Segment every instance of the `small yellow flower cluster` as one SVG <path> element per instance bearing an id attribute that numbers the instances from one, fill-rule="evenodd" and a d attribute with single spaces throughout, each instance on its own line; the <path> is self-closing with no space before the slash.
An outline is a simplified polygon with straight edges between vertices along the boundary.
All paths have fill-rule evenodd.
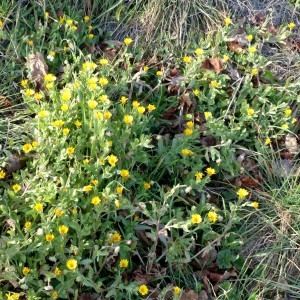
<path id="1" fill-rule="evenodd" d="M 89 61 L 85 62 L 84 62 L 82 66 L 82 70 L 85 71 L 94 71 L 96 69 L 97 65 L 96 63 Z"/>
<path id="2" fill-rule="evenodd" d="M 194 152 L 190 150 L 185 148 L 186 149 L 182 149 L 182 151 L 181 151 L 183 156 L 193 156 L 194 154 Z"/>

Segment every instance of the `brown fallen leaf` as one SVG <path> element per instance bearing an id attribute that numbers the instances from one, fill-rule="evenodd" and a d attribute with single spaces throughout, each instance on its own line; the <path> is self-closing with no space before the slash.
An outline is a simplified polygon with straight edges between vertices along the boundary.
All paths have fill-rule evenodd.
<path id="1" fill-rule="evenodd" d="M 236 53 L 241 53 L 245 50 L 244 49 L 240 43 L 239 45 L 239 42 L 235 40 L 231 41 L 230 40 L 227 44 L 228 50 L 233 52 Z"/>
<path id="2" fill-rule="evenodd" d="M 195 291 L 191 290 L 190 290 L 186 292 L 184 290 L 179 299 L 182 300 L 199 300 L 199 296 Z"/>
<path id="3" fill-rule="evenodd" d="M 9 160 L 5 168 L 6 168 L 6 172 L 9 174 L 13 174 L 12 173 L 17 171 L 25 167 L 26 166 L 26 162 L 27 158 L 23 155 L 17 154 L 12 154 L 9 158 Z"/>
<path id="4" fill-rule="evenodd" d="M 218 74 L 221 72 L 223 65 L 222 61 L 220 59 L 214 58 L 208 58 L 204 60 L 201 66 L 201 68 L 208 69 L 208 70 L 212 70 Z"/>
<path id="5" fill-rule="evenodd" d="M 45 61 L 44 57 L 41 53 L 37 52 L 36 54 L 30 54 L 28 58 L 28 62 L 27 64 L 29 71 L 29 77 L 32 82 L 34 82 L 36 91 L 44 90 L 46 89 L 44 83 L 44 77 L 48 72 L 48 67 Z"/>

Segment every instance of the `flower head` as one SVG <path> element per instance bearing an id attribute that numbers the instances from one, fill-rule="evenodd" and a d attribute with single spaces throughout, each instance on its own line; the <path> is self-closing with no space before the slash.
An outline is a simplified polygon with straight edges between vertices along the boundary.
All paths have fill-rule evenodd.
<path id="1" fill-rule="evenodd" d="M 212 176 L 212 175 L 216 174 L 216 172 L 214 168 L 208 167 L 206 170 L 206 172 L 208 176 Z"/>
<path id="2" fill-rule="evenodd" d="M 108 64 L 110 62 L 106 59 L 103 58 L 99 60 L 99 64 L 103 66 Z"/>
<path id="3" fill-rule="evenodd" d="M 122 259 L 119 263 L 120 268 L 127 268 L 129 263 L 130 262 L 126 259 Z"/>
<path id="4" fill-rule="evenodd" d="M 148 111 L 151 112 L 156 109 L 155 105 L 149 104 L 147 107 Z"/>
<path id="5" fill-rule="evenodd" d="M 75 148 L 73 147 L 68 147 L 66 150 L 67 154 L 70 155 L 74 154 L 75 150 Z"/>
<path id="6" fill-rule="evenodd" d="M 66 235 L 68 232 L 69 228 L 67 226 L 63 225 L 60 225 L 58 229 L 60 234 L 62 235 Z"/>
<path id="7" fill-rule="evenodd" d="M 258 209 L 259 205 L 259 203 L 257 202 L 252 202 L 251 205 L 253 208 Z"/>
<path id="8" fill-rule="evenodd" d="M 245 189 L 244 188 L 240 188 L 237 192 L 237 196 L 238 195 L 240 199 L 242 199 L 249 195 L 249 192 Z"/>
<path id="9" fill-rule="evenodd" d="M 287 26 L 291 31 L 296 25 L 296 24 L 292 22 L 288 24 Z"/>
<path id="10" fill-rule="evenodd" d="M 220 86 L 220 82 L 216 81 L 217 80 L 213 80 L 210 82 L 210 86 L 213 88 L 218 88 Z"/>
<path id="11" fill-rule="evenodd" d="M 142 296 L 144 296 L 148 294 L 149 292 L 149 290 L 147 286 L 143 284 L 144 285 L 140 285 L 138 291 Z"/>
<path id="12" fill-rule="evenodd" d="M 133 41 L 131 38 L 128 37 L 124 39 L 124 42 L 126 46 L 130 45 Z"/>
<path id="13" fill-rule="evenodd" d="M 88 103 L 88 107 L 91 109 L 95 109 L 96 108 L 98 104 L 97 101 L 93 100 L 90 100 L 86 103 Z"/>
<path id="14" fill-rule="evenodd" d="M 200 214 L 193 214 L 191 217 L 191 222 L 194 224 L 200 224 L 202 221 L 202 216 L 201 218 Z"/>
<path id="15" fill-rule="evenodd" d="M 254 109 L 250 108 L 248 108 L 247 111 L 248 116 L 252 116 L 255 112 Z"/>
<path id="16" fill-rule="evenodd" d="M 69 101 L 71 98 L 72 94 L 70 89 L 68 88 L 64 88 L 61 92 L 61 99 L 64 101 Z"/>
<path id="17" fill-rule="evenodd" d="M 102 77 L 100 78 L 99 79 L 99 84 L 102 86 L 104 86 L 108 84 L 108 82 L 107 78 L 103 77 Z"/>
<path id="18" fill-rule="evenodd" d="M 183 58 L 183 62 L 188 64 L 189 63 L 193 62 L 192 61 L 192 57 L 190 56 L 184 56 Z"/>
<path id="19" fill-rule="evenodd" d="M 110 236 L 110 240 L 112 243 L 116 243 L 120 242 L 122 238 L 120 234 L 116 232 L 114 233 Z"/>
<path id="20" fill-rule="evenodd" d="M 212 117 L 212 113 L 210 112 L 204 112 L 204 116 L 206 120 L 207 120 Z"/>
<path id="21" fill-rule="evenodd" d="M 27 276 L 29 274 L 30 270 L 28 267 L 24 267 L 22 270 L 23 275 Z"/>
<path id="22" fill-rule="evenodd" d="M 96 206 L 97 205 L 101 202 L 100 198 L 97 196 L 96 196 L 91 199 L 91 203 Z"/>
<path id="23" fill-rule="evenodd" d="M 252 46 L 249 48 L 249 52 L 252 54 L 253 54 L 257 51 L 256 47 Z"/>
<path id="24" fill-rule="evenodd" d="M 198 48 L 194 51 L 197 56 L 199 56 L 203 54 L 204 52 L 205 51 L 201 48 Z"/>
<path id="25" fill-rule="evenodd" d="M 187 128 L 184 130 L 184 134 L 187 136 L 191 135 L 193 132 L 194 131 L 190 128 Z"/>
<path id="26" fill-rule="evenodd" d="M 151 184 L 148 182 L 144 182 L 143 185 L 144 189 L 147 190 L 151 188 Z"/>
<path id="27" fill-rule="evenodd" d="M 181 290 L 180 287 L 176 286 L 173 288 L 173 290 L 174 294 L 178 294 L 176 295 L 180 294 Z"/>
<path id="28" fill-rule="evenodd" d="M 214 223 L 218 220 L 218 216 L 216 212 L 215 211 L 211 211 L 209 212 L 208 212 L 207 216 L 210 222 Z"/>
<path id="29" fill-rule="evenodd" d="M 111 154 L 108 158 L 108 161 L 111 166 L 115 166 L 118 160 L 118 159 L 115 155 Z"/>
<path id="30" fill-rule="evenodd" d="M 286 116 L 290 116 L 292 114 L 292 110 L 290 109 L 286 109 L 284 112 Z"/>
<path id="31" fill-rule="evenodd" d="M 124 119 L 125 124 L 130 125 L 132 124 L 133 120 L 133 116 L 129 115 L 125 115 L 123 121 Z"/>
<path id="32" fill-rule="evenodd" d="M 253 40 L 253 35 L 252 34 L 248 34 L 250 35 L 246 35 L 248 36 L 246 37 L 249 43 L 250 42 Z"/>
<path id="33" fill-rule="evenodd" d="M 125 179 L 126 179 L 130 178 L 130 174 L 128 170 L 126 169 L 122 169 L 120 172 L 120 176 Z"/>
<path id="34" fill-rule="evenodd" d="M 93 188 L 93 186 L 91 185 L 86 185 L 88 186 L 84 186 L 83 189 L 86 193 L 89 193 Z"/>
<path id="35" fill-rule="evenodd" d="M 233 22 L 232 21 L 230 18 L 227 17 L 224 19 L 225 25 L 229 26 L 227 25 L 229 25 Z"/>
<path id="36" fill-rule="evenodd" d="M 35 204 L 34 209 L 38 212 L 42 212 L 43 210 L 43 204 L 39 202 Z"/>
<path id="37" fill-rule="evenodd" d="M 67 268 L 71 270 L 75 270 L 77 267 L 77 260 L 73 259 L 69 259 L 66 264 Z"/>
<path id="38" fill-rule="evenodd" d="M 120 193 L 121 195 L 124 188 L 122 186 L 118 186 L 116 189 L 116 193 L 120 195 Z"/>
<path id="39" fill-rule="evenodd" d="M 7 174 L 3 171 L 5 170 L 0 170 L 0 179 L 4 179 L 6 175 Z"/>
<path id="40" fill-rule="evenodd" d="M 195 175 L 196 181 L 200 181 L 203 177 L 205 175 L 201 172 L 196 172 Z"/>
<path id="41" fill-rule="evenodd" d="M 265 143 L 267 145 L 271 143 L 271 139 L 270 138 L 266 138 Z"/>
<path id="42" fill-rule="evenodd" d="M 52 242 L 55 237 L 53 234 L 46 234 L 45 238 L 47 242 Z"/>
<path id="43" fill-rule="evenodd" d="M 14 184 L 12 187 L 12 188 L 14 191 L 15 192 L 19 192 L 21 190 L 21 186 L 18 184 Z"/>
<path id="44" fill-rule="evenodd" d="M 23 148 L 22 148 L 25 153 L 29 153 L 32 149 L 32 145 L 28 143 L 27 143 L 23 145 Z"/>

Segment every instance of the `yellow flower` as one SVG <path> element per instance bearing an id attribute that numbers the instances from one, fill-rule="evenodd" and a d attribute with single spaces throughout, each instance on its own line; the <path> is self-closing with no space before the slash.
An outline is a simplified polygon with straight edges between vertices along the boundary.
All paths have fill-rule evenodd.
<path id="1" fill-rule="evenodd" d="M 137 110 L 139 114 L 143 114 L 145 111 L 146 110 L 145 107 L 141 106 L 140 105 L 137 109 Z"/>
<path id="2" fill-rule="evenodd" d="M 6 174 L 3 170 L 0 170 L 0 179 L 4 179 Z"/>
<path id="3" fill-rule="evenodd" d="M 116 243 L 120 242 L 122 238 L 120 234 L 116 232 L 115 233 L 111 235 L 110 240 L 112 243 Z"/>
<path id="4" fill-rule="evenodd" d="M 70 155 L 74 154 L 75 150 L 75 148 L 73 147 L 68 147 L 66 150 L 68 155 Z"/>
<path id="5" fill-rule="evenodd" d="M 87 22 L 91 19 L 90 18 L 87 14 L 85 17 L 84 15 L 84 21 Z"/>
<path id="6" fill-rule="evenodd" d="M 53 291 L 51 295 L 51 296 L 53 299 L 57 299 L 58 297 L 59 296 L 57 291 Z"/>
<path id="7" fill-rule="evenodd" d="M 46 234 L 45 238 L 47 242 L 52 242 L 55 237 L 53 234 Z"/>
<path id="8" fill-rule="evenodd" d="M 104 86 L 108 84 L 108 80 L 104 77 L 101 77 L 99 80 L 99 84 L 102 86 Z"/>
<path id="9" fill-rule="evenodd" d="M 193 214 L 191 218 L 192 223 L 195 224 L 200 224 L 202 221 L 202 216 L 201 218 L 200 214 Z"/>
<path id="10" fill-rule="evenodd" d="M 75 270 L 77 267 L 77 260 L 73 259 L 69 259 L 66 264 L 67 268 L 71 270 Z"/>
<path id="11" fill-rule="evenodd" d="M 192 59 L 192 57 L 190 56 L 184 56 L 183 58 L 183 62 L 186 63 L 191 63 Z"/>
<path id="12" fill-rule="evenodd" d="M 183 156 L 190 156 L 194 155 L 193 151 L 190 150 L 185 148 L 184 150 L 183 148 L 181 152 Z"/>
<path id="13" fill-rule="evenodd" d="M 271 139 L 270 138 L 266 138 L 265 143 L 267 145 L 271 143 Z"/>
<path id="14" fill-rule="evenodd" d="M 95 186 L 98 184 L 98 180 L 95 179 L 90 182 Z"/>
<path id="15" fill-rule="evenodd" d="M 237 192 L 237 196 L 238 195 L 240 199 L 242 199 L 249 195 L 249 192 L 245 189 L 244 188 L 240 188 Z"/>
<path id="16" fill-rule="evenodd" d="M 61 107 L 61 111 L 65 111 L 63 112 L 68 111 L 69 108 L 67 104 L 63 104 Z"/>
<path id="17" fill-rule="evenodd" d="M 259 205 L 259 203 L 255 201 L 256 202 L 252 202 L 251 205 L 253 208 L 258 209 Z"/>
<path id="18" fill-rule="evenodd" d="M 126 169 L 122 169 L 120 172 L 120 176 L 125 179 L 126 179 L 130 178 L 130 174 L 128 170 Z"/>
<path id="19" fill-rule="evenodd" d="M 181 290 L 180 287 L 176 286 L 173 288 L 174 295 L 175 294 L 180 294 Z"/>
<path id="20" fill-rule="evenodd" d="M 67 26 L 68 25 L 72 25 L 73 24 L 73 20 L 69 19 L 66 21 Z"/>
<path id="21" fill-rule="evenodd" d="M 124 188 L 122 186 L 118 186 L 116 189 L 116 193 L 118 194 L 122 194 L 122 192 Z"/>
<path id="22" fill-rule="evenodd" d="M 209 221 L 214 223 L 218 220 L 218 216 L 216 212 L 215 211 L 212 211 L 208 212 L 208 216 L 207 214 Z"/>
<path id="23" fill-rule="evenodd" d="M 220 85 L 220 83 L 218 81 L 214 80 L 213 79 L 210 83 L 210 86 L 214 88 L 218 88 Z"/>
<path id="24" fill-rule="evenodd" d="M 144 182 L 143 185 L 144 189 L 147 190 L 151 188 L 151 184 L 147 182 Z"/>
<path id="25" fill-rule="evenodd" d="M 207 120 L 212 117 L 212 113 L 210 112 L 204 112 L 204 116 L 206 120 Z"/>
<path id="26" fill-rule="evenodd" d="M 39 202 L 35 204 L 34 209 L 38 212 L 42 212 L 43 210 L 43 204 Z"/>
<path id="27" fill-rule="evenodd" d="M 95 113 L 94 116 L 97 120 L 101 119 L 103 116 L 102 112 L 99 112 L 99 111 Z"/>
<path id="28" fill-rule="evenodd" d="M 14 184 L 12 187 L 12 188 L 14 191 L 15 192 L 19 192 L 21 190 L 21 186 L 18 184 Z"/>
<path id="29" fill-rule="evenodd" d="M 0 19 L 0 29 L 3 25 L 3 23 Z"/>
<path id="30" fill-rule="evenodd" d="M 194 127 L 194 123 L 192 121 L 188 121 L 186 124 L 188 128 L 193 128 Z"/>
<path id="31" fill-rule="evenodd" d="M 27 42 L 29 46 L 33 46 L 34 44 L 33 40 L 28 40 L 28 42 Z"/>
<path id="32" fill-rule="evenodd" d="M 104 66 L 105 65 L 106 65 L 110 62 L 108 60 L 103 58 L 104 59 L 100 59 L 99 61 L 100 65 Z"/>
<path id="33" fill-rule="evenodd" d="M 229 56 L 225 55 L 224 54 L 222 59 L 225 63 L 226 62 L 229 60 Z"/>
<path id="34" fill-rule="evenodd" d="M 142 296 L 144 296 L 148 294 L 149 292 L 149 290 L 147 286 L 143 284 L 144 285 L 140 285 L 138 291 Z"/>
<path id="35" fill-rule="evenodd" d="M 204 52 L 204 50 L 200 48 L 198 48 L 195 50 L 195 54 L 198 56 L 202 55 Z"/>
<path id="36" fill-rule="evenodd" d="M 58 127 L 62 127 L 64 125 L 64 121 L 60 119 L 61 120 L 56 120 L 52 122 L 52 125 Z"/>
<path id="37" fill-rule="evenodd" d="M 27 230 L 28 229 L 31 227 L 32 223 L 28 221 L 26 222 L 25 222 L 24 226 Z"/>
<path id="38" fill-rule="evenodd" d="M 38 141 L 33 141 L 31 144 L 33 148 L 36 148 L 38 145 Z"/>
<path id="39" fill-rule="evenodd" d="M 82 126 L 82 122 L 81 122 L 78 120 L 77 119 L 74 123 L 77 128 L 78 128 Z"/>
<path id="40" fill-rule="evenodd" d="M 254 68 L 251 70 L 251 73 L 253 76 L 258 74 L 258 69 Z"/>
<path id="41" fill-rule="evenodd" d="M 140 103 L 137 101 L 133 101 L 132 103 L 132 107 L 136 109 L 140 106 Z"/>
<path id="42" fill-rule="evenodd" d="M 227 17 L 224 19 L 225 25 L 229 26 L 227 25 L 229 25 L 233 22 L 232 21 L 230 18 Z"/>
<path id="43" fill-rule="evenodd" d="M 196 96 L 198 96 L 200 92 L 198 89 L 194 89 L 196 90 L 193 90 L 193 94 Z"/>
<path id="44" fill-rule="evenodd" d="M 24 267 L 22 270 L 23 275 L 26 276 L 29 274 L 30 270 L 28 267 Z"/>
<path id="45" fill-rule="evenodd" d="M 97 66 L 98 65 L 93 62 L 88 62 L 90 61 L 83 63 L 82 68 L 84 71 L 94 71 L 96 68 Z"/>
<path id="46" fill-rule="evenodd" d="M 250 42 L 253 40 L 253 35 L 252 34 L 248 34 L 250 35 L 246 35 L 248 36 L 246 37 L 249 43 Z"/>
<path id="47" fill-rule="evenodd" d="M 293 118 L 292 120 L 292 124 L 296 123 L 297 122 L 297 118 Z"/>
<path id="48" fill-rule="evenodd" d="M 296 25 L 296 24 L 292 22 L 288 24 L 287 26 L 291 31 Z"/>
<path id="49" fill-rule="evenodd" d="M 91 109 L 95 109 L 96 108 L 98 104 L 97 101 L 93 100 L 90 100 L 86 103 L 88 103 L 88 107 Z"/>
<path id="50" fill-rule="evenodd" d="M 32 149 L 32 145 L 28 143 L 27 143 L 23 145 L 23 148 L 22 148 L 25 153 L 29 153 Z"/>
<path id="51" fill-rule="evenodd" d="M 120 100 L 120 103 L 124 105 L 128 100 L 128 98 L 124 96 L 122 96 Z"/>
<path id="52" fill-rule="evenodd" d="M 253 46 L 249 48 L 249 52 L 252 54 L 253 54 L 257 51 L 256 47 Z"/>
<path id="53" fill-rule="evenodd" d="M 25 91 L 25 95 L 29 97 L 34 95 L 35 93 L 36 92 L 32 89 L 26 89 Z"/>
<path id="54" fill-rule="evenodd" d="M 77 30 L 77 26 L 72 25 L 74 26 L 71 27 L 72 31 L 76 31 Z"/>
<path id="55" fill-rule="evenodd" d="M 88 186 L 84 186 L 83 189 L 84 191 L 88 193 L 89 192 L 93 189 L 93 186 L 91 185 L 86 185 Z"/>
<path id="56" fill-rule="evenodd" d="M 58 209 L 55 210 L 55 215 L 58 217 L 62 216 L 64 213 L 62 210 Z"/>
<path id="57" fill-rule="evenodd" d="M 9 292 L 4 295 L 7 297 L 6 300 L 19 300 L 20 297 L 20 293 L 13 293 Z"/>
<path id="58" fill-rule="evenodd" d="M 56 267 L 54 272 L 56 276 L 57 276 L 61 274 L 61 270 L 57 267 Z"/>
<path id="59" fill-rule="evenodd" d="M 147 72 L 149 69 L 149 67 L 148 66 L 144 66 L 143 69 L 143 71 Z"/>
<path id="60" fill-rule="evenodd" d="M 286 109 L 284 112 L 286 116 L 290 116 L 292 114 L 292 110 L 290 109 Z"/>
<path id="61" fill-rule="evenodd" d="M 108 161 L 111 166 L 115 166 L 115 165 L 118 160 L 118 159 L 115 155 L 111 154 L 108 158 Z"/>
<path id="62" fill-rule="evenodd" d="M 71 98 L 71 94 L 72 96 L 71 90 L 68 88 L 64 88 L 61 92 L 61 99 L 64 101 L 69 101 Z"/>
<path id="63" fill-rule="evenodd" d="M 107 120 L 109 120 L 110 119 L 112 115 L 111 112 L 108 111 L 103 113 L 103 118 Z"/>
<path id="64" fill-rule="evenodd" d="M 96 206 L 97 205 L 101 202 L 100 198 L 97 196 L 96 196 L 91 199 L 91 203 Z"/>
<path id="65" fill-rule="evenodd" d="M 131 125 L 133 121 L 133 117 L 130 115 L 126 115 L 125 114 L 124 119 L 125 124 L 130 125 Z"/>
<path id="66" fill-rule="evenodd" d="M 161 71 L 157 71 L 156 74 L 159 78 L 160 77 L 163 75 L 163 72 Z"/>
<path id="67" fill-rule="evenodd" d="M 68 128 L 64 128 L 62 131 L 64 135 L 68 135 L 70 131 L 70 129 Z"/>
<path id="68" fill-rule="evenodd" d="M 115 205 L 118 209 L 121 205 L 119 200 L 115 200 Z"/>
<path id="69" fill-rule="evenodd" d="M 200 181 L 203 177 L 205 175 L 201 172 L 197 172 L 195 173 L 196 181 Z"/>
<path id="70" fill-rule="evenodd" d="M 44 97 L 43 96 L 41 93 L 37 92 L 34 94 L 34 96 L 35 100 L 39 101 L 40 100 Z"/>
<path id="71" fill-rule="evenodd" d="M 254 109 L 250 108 L 248 108 L 247 111 L 248 116 L 252 116 L 255 112 Z"/>
<path id="72" fill-rule="evenodd" d="M 149 104 L 147 107 L 148 111 L 151 112 L 156 109 L 155 105 Z"/>
<path id="73" fill-rule="evenodd" d="M 26 87 L 28 84 L 28 80 L 23 80 L 22 79 L 21 84 L 22 87 Z"/>
<path id="74" fill-rule="evenodd" d="M 288 123 L 287 125 L 286 123 L 281 126 L 281 127 L 283 130 L 287 130 L 289 126 L 288 127 Z"/>
<path id="75" fill-rule="evenodd" d="M 63 235 L 67 234 L 69 229 L 67 226 L 63 225 L 60 225 L 58 229 L 60 234 Z"/>
<path id="76" fill-rule="evenodd" d="M 54 85 L 52 82 L 48 82 L 47 84 L 46 82 L 46 88 L 48 89 L 52 89 Z"/>
<path id="77" fill-rule="evenodd" d="M 44 80 L 47 82 L 53 82 L 57 79 L 56 78 L 53 74 L 49 73 L 50 74 L 46 74 L 44 77 Z"/>
<path id="78" fill-rule="evenodd" d="M 94 37 L 94 34 L 90 33 L 89 35 L 88 33 L 88 38 L 91 39 Z"/>
<path id="79" fill-rule="evenodd" d="M 127 268 L 129 263 L 130 262 L 126 259 L 122 259 L 119 263 L 120 268 Z"/>
<path id="80" fill-rule="evenodd" d="M 206 172 L 208 176 L 212 176 L 212 175 L 216 174 L 216 172 L 214 168 L 208 167 L 206 170 Z"/>
<path id="81" fill-rule="evenodd" d="M 104 102 L 108 102 L 109 100 L 107 95 L 101 95 L 99 98 L 100 101 Z"/>
<path id="82" fill-rule="evenodd" d="M 133 41 L 131 38 L 128 37 L 124 39 L 124 42 L 126 46 L 130 45 Z"/>
<path id="83" fill-rule="evenodd" d="M 184 131 L 184 134 L 188 136 L 192 134 L 193 132 L 194 131 L 190 128 L 186 128 Z"/>

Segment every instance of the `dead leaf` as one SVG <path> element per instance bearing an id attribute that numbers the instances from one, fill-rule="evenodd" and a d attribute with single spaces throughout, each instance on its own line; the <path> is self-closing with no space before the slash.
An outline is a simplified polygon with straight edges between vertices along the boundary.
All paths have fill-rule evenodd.
<path id="1" fill-rule="evenodd" d="M 30 54 L 28 60 L 29 75 L 29 79 L 35 83 L 35 87 L 36 91 L 43 90 L 45 90 L 44 80 L 44 76 L 48 73 L 48 67 L 45 61 L 44 57 L 41 53 L 37 52 L 36 54 Z"/>
<path id="2" fill-rule="evenodd" d="M 0 108 L 3 109 L 9 108 L 13 106 L 13 104 L 5 97 L 0 95 Z"/>
<path id="3" fill-rule="evenodd" d="M 208 69 L 208 70 L 212 70 L 218 74 L 221 72 L 223 65 L 222 61 L 220 59 L 214 58 L 208 58 L 204 60 L 201 66 L 201 68 Z"/>
<path id="4" fill-rule="evenodd" d="M 14 154 L 9 157 L 9 160 L 6 166 L 6 169 L 7 173 L 12 174 L 12 173 L 17 171 L 25 167 L 26 165 L 26 158 L 24 155 Z"/>
<path id="5" fill-rule="evenodd" d="M 186 292 L 184 291 L 181 295 L 179 299 L 182 300 L 199 300 L 199 295 L 192 290 L 190 290 Z"/>
<path id="6" fill-rule="evenodd" d="M 245 187 L 252 188 L 256 186 L 260 183 L 259 180 L 251 178 L 249 176 L 245 176 L 240 179 L 241 183 L 241 186 Z"/>
<path id="7" fill-rule="evenodd" d="M 193 101 L 190 97 L 190 94 L 188 93 L 186 93 L 182 95 L 181 98 L 181 104 L 182 104 L 187 107 L 187 111 L 193 103 Z"/>
<path id="8" fill-rule="evenodd" d="M 293 135 L 289 133 L 285 136 L 285 146 L 290 153 L 295 154 L 299 152 L 299 147 L 297 142 L 297 138 Z"/>
<path id="9" fill-rule="evenodd" d="M 241 53 L 245 50 L 244 49 L 240 43 L 238 41 L 234 40 L 233 41 L 229 41 L 227 44 L 228 50 L 233 52 L 236 53 Z"/>

